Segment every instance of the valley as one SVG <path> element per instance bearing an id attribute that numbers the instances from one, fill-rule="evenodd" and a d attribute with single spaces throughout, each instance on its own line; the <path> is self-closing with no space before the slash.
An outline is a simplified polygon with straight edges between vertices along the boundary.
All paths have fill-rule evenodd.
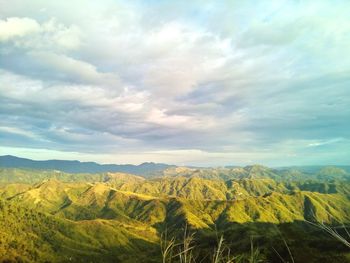
<path id="1" fill-rule="evenodd" d="M 193 257 L 202 262 L 210 262 L 215 250 L 218 237 L 223 237 L 226 249 L 236 257 L 236 262 L 248 262 L 252 243 L 259 251 L 260 262 L 281 262 L 281 258 L 287 262 L 292 258 L 296 262 L 347 262 L 349 258 L 349 250 L 344 245 L 316 226 L 317 222 L 334 227 L 347 226 L 350 222 L 350 175 L 346 170 L 334 167 L 325 167 L 316 172 L 310 173 L 295 168 L 273 169 L 258 165 L 243 167 L 217 168 L 167 167 L 151 176 L 145 176 L 119 172 L 91 173 L 68 173 L 55 170 L 42 170 L 27 168 L 0 168 L 0 202 L 1 232 L 0 254 L 5 262 L 162 262 L 161 245 L 165 236 L 181 241 L 185 232 L 193 236 Z M 180 262 L 176 257 L 170 262 Z M 346 234 L 341 228 L 339 233 Z"/>

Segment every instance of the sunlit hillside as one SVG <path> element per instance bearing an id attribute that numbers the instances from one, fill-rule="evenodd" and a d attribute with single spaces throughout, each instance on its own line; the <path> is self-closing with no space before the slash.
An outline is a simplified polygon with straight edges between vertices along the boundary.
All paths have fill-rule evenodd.
<path id="1" fill-rule="evenodd" d="M 0 0 L 0 263 L 317 263 L 350 263 L 350 5 L 350 0 L 319 0 L 309 1 L 287 0 L 260 1 L 254 0 L 62 0 Z"/>
<path id="2" fill-rule="evenodd" d="M 350 178 L 347 172 L 338 168 L 325 167 L 315 173 L 306 173 L 292 169 L 277 170 L 262 166 L 250 166 L 241 168 L 169 168 L 149 179 L 136 175 L 121 173 L 83 174 L 70 174 L 57 171 L 10 168 L 0 169 L 1 190 L 1 249 L 4 260 L 44 261 L 61 262 L 72 260 L 78 262 L 89 260 L 93 262 L 134 262 L 141 260 L 145 262 L 161 262 L 161 244 L 165 233 L 169 237 L 181 240 L 185 228 L 194 235 L 194 257 L 205 260 L 214 252 L 216 237 L 223 235 L 226 244 L 235 256 L 240 256 L 244 262 L 244 255 L 249 255 L 251 241 L 259 248 L 261 260 L 279 262 L 275 250 L 287 260 L 291 256 L 287 253 L 290 248 L 296 263 L 306 259 L 310 262 L 343 262 L 348 255 L 346 247 L 312 224 L 317 222 L 335 227 L 350 225 Z M 332 250 L 324 250 L 317 240 L 322 240 L 332 246 Z M 281 240 L 285 240 L 288 246 L 281 246 Z"/>

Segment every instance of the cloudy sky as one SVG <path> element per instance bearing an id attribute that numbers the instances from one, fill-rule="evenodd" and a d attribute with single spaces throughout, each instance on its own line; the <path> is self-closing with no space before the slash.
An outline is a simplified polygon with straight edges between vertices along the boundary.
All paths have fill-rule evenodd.
<path id="1" fill-rule="evenodd" d="M 0 155 L 9 154 L 36 159 L 67 159 L 90 160 L 105 163 L 138 163 L 149 161 L 208 166 L 260 163 L 268 165 L 349 164 L 350 148 L 350 1 L 114 1 L 17 1 L 0 0 Z"/>

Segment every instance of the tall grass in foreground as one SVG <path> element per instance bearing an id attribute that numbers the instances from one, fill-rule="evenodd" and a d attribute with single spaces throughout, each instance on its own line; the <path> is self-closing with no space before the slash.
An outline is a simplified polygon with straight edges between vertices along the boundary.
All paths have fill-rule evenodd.
<path id="1" fill-rule="evenodd" d="M 162 261 L 164 263 L 191 263 L 202 262 L 205 258 L 198 259 L 195 252 L 197 252 L 198 247 L 194 243 L 194 233 L 190 234 L 187 232 L 187 228 L 185 228 L 184 234 L 182 240 L 177 242 L 175 238 L 168 239 L 166 231 L 161 237 L 160 246 L 161 247 Z M 229 247 L 225 244 L 223 236 L 220 236 L 216 246 L 213 250 L 209 257 L 211 263 L 260 263 L 264 262 L 262 259 L 262 255 L 259 249 L 254 247 L 253 240 L 251 240 L 251 250 L 249 255 L 233 256 Z"/>
<path id="2" fill-rule="evenodd" d="M 324 224 L 323 222 L 319 222 L 315 223 L 314 222 L 306 221 L 312 225 L 317 227 L 323 230 L 336 239 L 342 243 L 349 248 L 350 248 L 350 234 L 346 227 L 343 225 L 339 227 L 338 228 L 342 228 L 345 232 L 348 235 L 345 237 L 338 233 L 337 228 L 335 227 L 333 227 L 333 228 L 329 226 Z"/>
<path id="3" fill-rule="evenodd" d="M 334 218 L 332 219 L 340 224 L 340 226 L 336 227 L 332 227 L 325 224 L 321 221 L 317 221 L 316 215 L 314 213 L 313 215 L 314 221 L 312 221 L 306 220 L 306 222 L 326 232 L 331 236 L 339 241 L 349 248 L 350 248 L 350 234 L 345 225 L 341 222 Z M 337 228 L 340 228 L 344 230 L 347 236 L 345 237 L 340 234 L 337 232 Z M 329 216 L 331 217 L 332 216 L 328 213 Z"/>
<path id="4" fill-rule="evenodd" d="M 258 247 L 254 247 L 254 243 L 251 238 L 250 246 L 250 253 L 246 255 L 233 256 L 230 249 L 225 243 L 225 241 L 222 235 L 217 239 L 217 244 L 209 255 L 204 258 L 198 258 L 199 247 L 195 245 L 195 234 L 193 233 L 189 234 L 186 227 L 184 231 L 183 238 L 179 241 L 174 237 L 168 240 L 167 232 L 162 234 L 160 244 L 162 256 L 162 263 L 199 263 L 209 258 L 206 262 L 217 263 L 261 263 L 266 262 L 263 255 Z M 312 225 L 323 230 L 349 248 L 350 248 L 350 233 L 344 225 L 337 227 L 332 227 L 327 225 L 322 222 L 317 222 L 305 221 Z M 295 262 L 291 251 L 285 239 L 282 237 L 283 242 L 288 252 L 290 259 L 290 261 L 283 258 L 273 246 L 272 249 L 283 263 Z M 341 235 L 337 230 L 338 227 L 345 231 L 346 235 Z"/>

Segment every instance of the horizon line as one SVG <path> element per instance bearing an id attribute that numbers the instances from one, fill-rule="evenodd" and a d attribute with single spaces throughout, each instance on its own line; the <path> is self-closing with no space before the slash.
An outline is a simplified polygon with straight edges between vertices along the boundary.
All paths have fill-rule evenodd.
<path id="1" fill-rule="evenodd" d="M 0 159 L 2 157 L 13 157 L 21 159 L 26 159 L 26 160 L 42 162 L 49 161 L 64 161 L 84 163 L 94 163 L 100 165 L 116 165 L 123 166 L 121 165 L 128 166 L 126 165 L 135 166 L 139 166 L 143 164 L 160 164 L 164 165 L 180 167 L 195 168 L 227 168 L 231 166 L 232 167 L 244 167 L 255 166 L 259 165 L 260 166 L 264 166 L 270 168 L 280 168 L 301 167 L 305 167 L 320 166 L 325 167 L 330 166 L 337 167 L 350 166 L 350 164 L 318 164 L 296 165 L 282 165 L 278 166 L 272 165 L 266 165 L 261 163 L 257 163 L 241 165 L 236 165 L 232 164 L 213 166 L 206 166 L 184 165 L 179 165 L 160 162 L 148 161 L 136 164 L 128 163 L 103 163 L 95 161 L 84 161 L 76 159 L 37 159 L 20 156 L 13 155 L 9 154 L 3 154 L 5 155 L 0 155 Z M 1 164 L 0 162 L 0 166 L 1 168 Z"/>

